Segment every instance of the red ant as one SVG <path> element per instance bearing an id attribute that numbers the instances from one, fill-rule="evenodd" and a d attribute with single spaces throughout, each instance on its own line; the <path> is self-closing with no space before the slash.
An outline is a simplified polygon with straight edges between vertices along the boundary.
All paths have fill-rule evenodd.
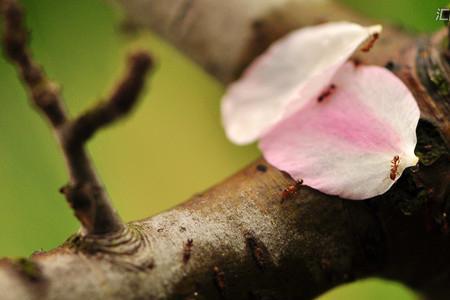
<path id="1" fill-rule="evenodd" d="M 379 36 L 379 34 L 378 33 L 374 33 L 371 38 L 369 42 L 361 49 L 363 52 L 367 52 L 373 47 L 374 43 L 378 40 Z"/>
<path id="2" fill-rule="evenodd" d="M 303 183 L 303 181 L 301 178 L 300 180 L 296 180 L 296 182 L 288 187 L 282 191 L 281 199 L 281 203 L 282 202 L 290 198 L 295 195 L 298 191 L 300 187 Z"/>
<path id="3" fill-rule="evenodd" d="M 395 155 L 392 161 L 391 161 L 390 178 L 391 180 L 395 180 L 398 174 L 398 170 L 400 159 L 398 155 Z"/>
<path id="4" fill-rule="evenodd" d="M 318 102 L 322 102 L 322 101 L 333 93 L 336 88 L 336 86 L 335 84 L 331 84 L 328 88 L 319 95 L 317 99 Z"/>
<path id="5" fill-rule="evenodd" d="M 183 254 L 183 262 L 186 264 L 189 260 L 191 256 L 193 243 L 193 239 L 188 239 L 186 244 L 184 245 Z"/>

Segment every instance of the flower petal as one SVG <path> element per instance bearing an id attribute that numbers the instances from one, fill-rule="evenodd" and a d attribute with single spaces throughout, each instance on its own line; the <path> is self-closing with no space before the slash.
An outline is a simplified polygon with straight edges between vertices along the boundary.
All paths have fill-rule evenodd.
<path id="1" fill-rule="evenodd" d="M 363 42 L 376 33 L 381 32 L 381 26 L 363 27 L 357 24 L 345 22 L 327 23 L 294 31 L 270 47 L 268 51 L 257 59 L 244 74 L 242 78 L 230 86 L 222 101 L 222 118 L 226 133 L 229 139 L 237 144 L 245 144 L 255 141 L 278 122 L 305 104 L 307 100 L 325 87 L 336 71 Z"/>
<path id="2" fill-rule="evenodd" d="M 281 122 L 260 140 L 260 147 L 267 161 L 279 169 L 286 171 L 295 179 L 303 179 L 305 184 L 326 193 L 350 199 L 366 199 L 386 192 L 398 178 L 406 167 L 415 165 L 418 160 L 414 153 L 416 142 L 416 129 L 420 114 L 417 104 L 409 90 L 395 75 L 383 68 L 374 66 L 355 66 L 351 63 L 346 63 L 332 79 L 335 89 L 323 93 L 294 114 Z M 399 160 L 394 159 L 397 155 Z"/>

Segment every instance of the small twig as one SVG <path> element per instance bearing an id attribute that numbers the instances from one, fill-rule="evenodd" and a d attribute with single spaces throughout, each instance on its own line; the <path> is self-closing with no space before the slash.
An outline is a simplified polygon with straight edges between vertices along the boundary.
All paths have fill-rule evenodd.
<path id="1" fill-rule="evenodd" d="M 128 63 L 128 69 L 126 74 L 122 80 L 114 90 L 107 101 L 103 102 L 81 115 L 73 121 L 71 131 L 72 136 L 68 137 L 72 145 L 82 144 L 86 141 L 99 129 L 109 124 L 126 115 L 134 106 L 138 98 L 138 94 L 143 88 L 145 76 L 150 66 L 151 62 L 148 54 L 140 52 L 130 56 Z"/>
<path id="2" fill-rule="evenodd" d="M 98 130 L 125 115 L 133 108 L 143 87 L 145 77 L 152 65 L 151 57 L 143 51 L 130 56 L 128 63 L 128 70 L 107 101 L 102 103 L 73 120 L 69 120 L 62 101 L 60 93 L 56 85 L 47 78 L 43 70 L 33 59 L 27 46 L 28 40 L 28 33 L 23 24 L 24 15 L 22 9 L 15 0 L 0 0 L 0 9 L 4 19 L 4 33 L 3 42 L 5 54 L 17 67 L 35 107 L 42 112 L 49 120 L 56 133 L 65 157 L 70 175 L 70 182 L 60 190 L 65 195 L 75 214 L 80 221 L 86 234 L 104 234 L 114 232 L 122 228 L 123 224 L 119 217 L 112 207 L 108 197 L 98 178 L 84 146 L 87 141 Z"/>
<path id="3" fill-rule="evenodd" d="M 27 48 L 27 44 L 29 35 L 24 25 L 24 16 L 21 8 L 14 0 L 0 0 L 0 8 L 4 17 L 4 35 L 3 39 L 4 51 L 7 57 L 16 64 L 22 78 L 28 89 L 33 104 L 46 115 L 55 128 L 66 122 L 67 116 L 61 101 L 57 85 L 52 82 L 48 79 L 40 66 L 33 61 Z"/>

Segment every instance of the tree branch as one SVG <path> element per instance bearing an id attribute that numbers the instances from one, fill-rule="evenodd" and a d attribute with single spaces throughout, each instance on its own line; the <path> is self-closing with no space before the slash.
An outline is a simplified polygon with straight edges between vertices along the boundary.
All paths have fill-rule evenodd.
<path id="1" fill-rule="evenodd" d="M 0 295 L 2 299 L 272 299 L 310 299 L 339 284 L 374 275 L 398 280 L 422 292 L 432 299 L 448 299 L 450 277 L 450 241 L 448 229 L 450 203 L 449 106 L 448 95 L 442 87 L 448 84 L 448 69 L 441 57 L 442 35 L 436 35 L 436 39 L 419 41 L 399 30 L 386 27 L 380 40 L 370 52 L 358 58 L 363 62 L 389 66 L 408 86 L 416 96 L 423 116 L 418 129 L 418 145 L 416 151 L 422 161 L 419 170 L 406 172 L 388 193 L 368 201 L 350 201 L 328 196 L 303 186 L 292 198 L 282 202 L 284 190 L 295 182 L 263 160 L 259 160 L 227 180 L 171 210 L 148 219 L 131 223 L 112 235 L 97 237 L 75 235 L 60 247 L 45 253 L 37 253 L 29 259 L 0 261 Z M 312 24 L 331 18 L 357 21 L 364 24 L 369 22 L 334 4 L 315 1 L 304 7 L 305 1 L 253 0 L 210 1 L 206 0 L 182 1 L 128 0 L 122 2 L 135 23 L 149 26 L 174 43 L 224 82 L 229 82 L 259 53 L 276 38 L 296 27 Z"/>
<path id="2" fill-rule="evenodd" d="M 25 84 L 26 84 L 33 103 L 40 111 L 44 113 L 51 123 L 56 128 L 67 122 L 67 116 L 60 97 L 59 91 L 56 84 L 50 81 L 46 76 L 42 69 L 32 58 L 27 47 L 29 34 L 24 26 L 24 18 L 22 10 L 14 1 L 2 0 L 0 3 L 4 18 L 4 35 L 3 39 L 4 51 L 11 61 L 15 63 Z"/>
<path id="3" fill-rule="evenodd" d="M 143 87 L 145 76 L 152 65 L 149 55 L 141 51 L 129 57 L 127 73 L 115 89 L 107 101 L 88 111 L 74 120 L 69 120 L 57 85 L 49 80 L 42 69 L 33 59 L 27 46 L 29 36 L 24 24 L 23 10 L 15 0 L 0 0 L 1 10 L 4 17 L 4 32 L 3 43 L 6 56 L 16 65 L 29 92 L 34 106 L 47 117 L 56 133 L 64 154 L 70 174 L 70 183 L 61 189 L 82 225 L 84 234 L 105 234 L 119 231 L 123 226 L 119 217 L 112 207 L 109 199 L 96 174 L 91 161 L 84 148 L 85 144 L 97 130 L 115 121 L 129 112 L 137 101 L 139 94 Z"/>
<path id="4" fill-rule="evenodd" d="M 143 88 L 145 76 L 151 64 L 149 57 L 146 53 L 136 53 L 129 57 L 128 68 L 127 73 L 108 98 L 108 100 L 89 110 L 73 121 L 70 131 L 71 135 L 67 137 L 68 145 L 72 146 L 81 145 L 91 138 L 94 133 L 101 128 L 110 124 L 120 118 L 126 116 L 135 105 L 138 99 L 139 93 Z"/>

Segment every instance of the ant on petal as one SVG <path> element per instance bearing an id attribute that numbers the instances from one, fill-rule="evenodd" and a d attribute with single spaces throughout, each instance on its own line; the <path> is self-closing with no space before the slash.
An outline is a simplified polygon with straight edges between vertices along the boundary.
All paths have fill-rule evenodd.
<path id="1" fill-rule="evenodd" d="M 396 178 L 398 174 L 398 169 L 400 161 L 400 159 L 398 155 L 395 155 L 391 162 L 390 177 L 390 179 L 394 181 Z"/>

